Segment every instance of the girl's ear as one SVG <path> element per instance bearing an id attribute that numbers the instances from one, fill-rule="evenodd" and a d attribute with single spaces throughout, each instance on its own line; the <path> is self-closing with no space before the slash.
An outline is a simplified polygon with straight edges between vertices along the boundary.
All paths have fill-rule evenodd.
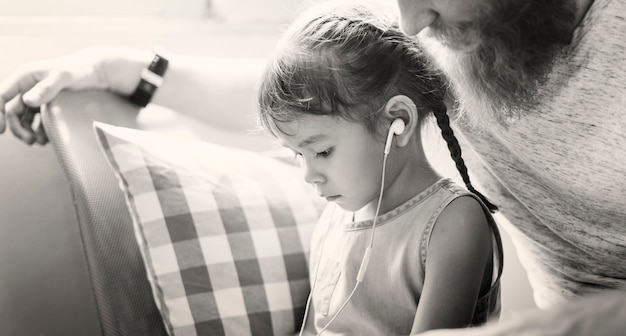
<path id="1" fill-rule="evenodd" d="M 393 120 L 400 118 L 405 122 L 405 130 L 400 134 L 395 136 L 394 141 L 398 147 L 405 147 L 416 132 L 419 137 L 419 132 L 417 129 L 419 118 L 418 112 L 416 106 L 410 98 L 404 95 L 396 95 L 389 99 L 384 109 L 385 116 L 390 119 L 390 126 Z"/>

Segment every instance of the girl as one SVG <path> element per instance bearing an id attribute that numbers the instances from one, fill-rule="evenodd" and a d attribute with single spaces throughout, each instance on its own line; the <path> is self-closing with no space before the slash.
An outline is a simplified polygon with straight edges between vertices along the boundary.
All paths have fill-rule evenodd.
<path id="1" fill-rule="evenodd" d="M 314 232 L 310 260 L 311 293 L 305 314 L 303 332 L 309 334 L 397 335 L 422 332 L 430 329 L 462 327 L 479 324 L 499 315 L 499 284 L 503 257 L 499 233 L 490 212 L 498 209 L 472 187 L 461 154 L 461 150 L 449 124 L 444 98 L 445 89 L 438 74 L 432 71 L 417 43 L 401 33 L 395 17 L 384 7 L 361 3 L 357 4 L 344 3 L 320 5 L 302 14 L 290 27 L 282 39 L 262 79 L 259 98 L 261 124 L 301 159 L 305 170 L 305 180 L 329 201 Z M 439 175 L 428 161 L 422 144 L 421 131 L 430 114 L 434 116 L 468 190 Z"/>

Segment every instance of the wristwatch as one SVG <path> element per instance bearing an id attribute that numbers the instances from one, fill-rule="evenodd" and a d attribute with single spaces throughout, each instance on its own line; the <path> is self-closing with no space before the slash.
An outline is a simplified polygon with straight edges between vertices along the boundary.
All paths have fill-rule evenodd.
<path id="1" fill-rule="evenodd" d="M 152 99 L 155 92 L 161 85 L 163 81 L 163 77 L 168 67 L 169 60 L 160 52 L 155 52 L 155 56 L 148 67 L 142 70 L 140 81 L 133 94 L 128 97 L 129 101 L 141 107 L 145 107 Z"/>

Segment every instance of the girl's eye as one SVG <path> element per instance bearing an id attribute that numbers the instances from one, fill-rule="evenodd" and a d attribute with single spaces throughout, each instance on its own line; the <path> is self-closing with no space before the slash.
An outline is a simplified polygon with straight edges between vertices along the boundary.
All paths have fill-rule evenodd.
<path id="1" fill-rule="evenodd" d="M 326 150 L 318 153 L 317 152 L 316 157 L 326 158 L 330 156 L 332 154 L 333 148 L 330 148 Z"/>

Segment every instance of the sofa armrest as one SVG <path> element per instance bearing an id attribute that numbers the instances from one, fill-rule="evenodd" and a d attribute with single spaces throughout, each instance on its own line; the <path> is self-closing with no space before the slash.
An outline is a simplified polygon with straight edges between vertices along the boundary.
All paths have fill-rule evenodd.
<path id="1" fill-rule="evenodd" d="M 117 95 L 99 91 L 82 92 L 61 92 L 55 100 L 42 108 L 42 121 L 58 160 L 70 185 L 93 293 L 103 335 L 167 335 L 158 309 L 154 301 L 139 248 L 136 242 L 131 219 L 126 206 L 124 197 L 118 186 L 118 182 L 105 159 L 97 143 L 92 126 L 93 121 L 99 121 L 114 125 L 138 128 L 137 117 L 139 109 Z"/>

